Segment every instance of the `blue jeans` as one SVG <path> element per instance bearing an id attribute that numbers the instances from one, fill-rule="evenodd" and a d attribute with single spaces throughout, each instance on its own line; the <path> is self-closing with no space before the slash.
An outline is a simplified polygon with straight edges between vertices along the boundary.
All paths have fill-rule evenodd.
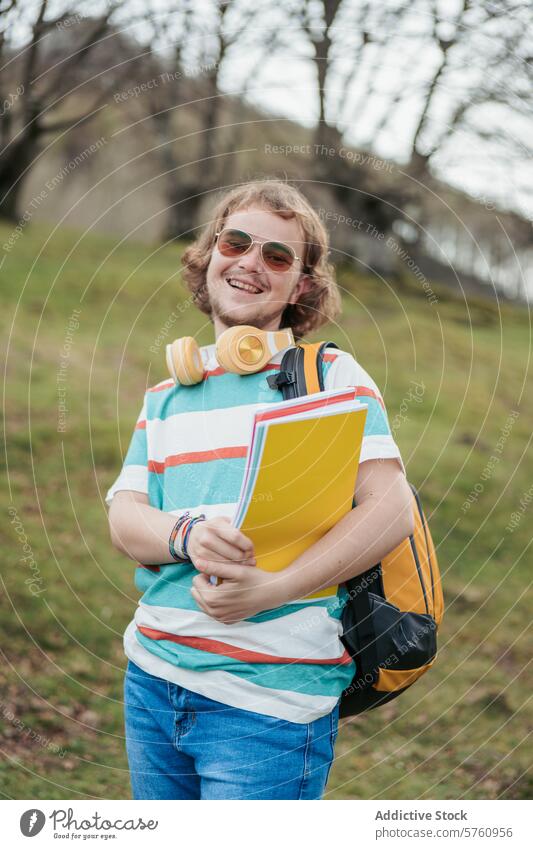
<path id="1" fill-rule="evenodd" d="M 273 800 L 320 799 L 325 789 L 333 758 L 338 725 L 338 704 L 331 713 L 308 724 L 295 723 L 225 705 L 145 672 L 129 660 L 124 683 L 126 745 L 134 799 L 180 799 Z"/>

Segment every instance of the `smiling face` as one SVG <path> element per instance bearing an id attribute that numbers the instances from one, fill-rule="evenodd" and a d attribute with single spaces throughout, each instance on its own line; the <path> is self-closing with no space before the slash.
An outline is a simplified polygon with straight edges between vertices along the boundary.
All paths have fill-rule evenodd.
<path id="1" fill-rule="evenodd" d="M 302 293 L 311 286 L 311 279 L 302 272 L 302 261 L 297 258 L 289 270 L 282 272 L 270 270 L 262 261 L 260 244 L 254 243 L 246 254 L 236 257 L 224 257 L 214 244 L 206 276 L 207 287 L 216 337 L 227 328 L 237 325 L 252 325 L 263 330 L 278 330 L 285 307 L 297 301 Z M 291 247 L 298 258 L 305 254 L 305 244 L 300 226 L 296 218 L 285 219 L 268 210 L 258 207 L 234 211 L 225 221 L 223 227 L 242 230 L 248 233 L 259 242 L 272 241 L 281 242 Z"/>

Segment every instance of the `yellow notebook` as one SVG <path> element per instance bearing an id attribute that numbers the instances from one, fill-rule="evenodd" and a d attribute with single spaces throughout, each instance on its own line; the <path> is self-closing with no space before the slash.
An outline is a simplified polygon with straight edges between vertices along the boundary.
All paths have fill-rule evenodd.
<path id="1" fill-rule="evenodd" d="M 315 543 L 351 510 L 368 405 L 355 401 L 355 388 L 306 396 L 295 401 L 272 405 L 256 414 L 245 476 L 234 524 L 253 541 L 258 567 L 270 571 L 278 571 L 288 566 L 304 551 Z M 337 586 L 323 589 L 307 597 L 312 598 L 336 594 Z"/>

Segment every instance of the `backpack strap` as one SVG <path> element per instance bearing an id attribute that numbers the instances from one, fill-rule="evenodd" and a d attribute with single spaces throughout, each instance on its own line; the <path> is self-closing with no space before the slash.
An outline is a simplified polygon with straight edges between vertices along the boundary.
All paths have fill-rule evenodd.
<path id="1" fill-rule="evenodd" d="M 339 348 L 335 343 L 327 341 L 313 343 L 302 343 L 287 350 L 282 359 L 280 370 L 277 374 L 267 378 L 267 382 L 272 389 L 281 389 L 284 400 L 296 398 L 303 395 L 315 393 L 324 390 L 323 371 L 323 353 L 327 347 Z"/>

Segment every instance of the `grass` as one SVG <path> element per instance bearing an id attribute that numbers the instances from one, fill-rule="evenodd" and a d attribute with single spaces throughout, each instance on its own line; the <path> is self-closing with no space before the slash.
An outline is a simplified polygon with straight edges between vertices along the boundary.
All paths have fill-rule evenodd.
<path id="1" fill-rule="evenodd" d="M 175 313 L 169 336 L 196 334 L 202 344 L 212 340 L 207 318 L 190 308 L 178 274 L 181 246 L 162 247 L 120 242 L 105 236 L 31 225 L 26 228 L 2 265 L 0 325 L 6 340 L 5 454 L 7 488 L 3 491 L 1 536 L 4 553 L 0 585 L 2 760 L 0 764 L 0 791 L 5 799 L 130 798 L 122 725 L 123 630 L 132 617 L 138 595 L 132 583 L 132 564 L 111 547 L 103 498 L 119 469 L 146 386 L 164 378 L 164 324 Z M 530 507 L 519 503 L 532 484 L 526 460 L 533 410 L 529 364 L 531 329 L 526 309 L 480 301 L 465 302 L 433 284 L 439 303 L 430 304 L 416 280 L 405 278 L 397 288 L 344 267 L 338 270 L 345 298 L 341 323 L 318 334 L 352 350 L 382 390 L 411 482 L 419 488 L 438 549 L 447 606 L 441 631 L 439 661 L 426 676 L 397 700 L 376 711 L 343 722 L 326 798 L 430 799 L 528 798 L 532 792 L 525 735 L 531 723 L 530 618 L 524 594 L 530 580 Z M 58 432 L 58 372 L 61 366 L 67 408 L 64 432 Z M 69 318 L 77 308 L 79 326 L 69 332 Z M 505 529 L 513 512 L 520 518 L 512 533 Z M 11 228 L 1 225 L 0 244 L 9 237 Z M 422 400 L 413 401 L 413 386 L 418 385 Z M 498 458 L 486 473 L 490 456 Z"/>

